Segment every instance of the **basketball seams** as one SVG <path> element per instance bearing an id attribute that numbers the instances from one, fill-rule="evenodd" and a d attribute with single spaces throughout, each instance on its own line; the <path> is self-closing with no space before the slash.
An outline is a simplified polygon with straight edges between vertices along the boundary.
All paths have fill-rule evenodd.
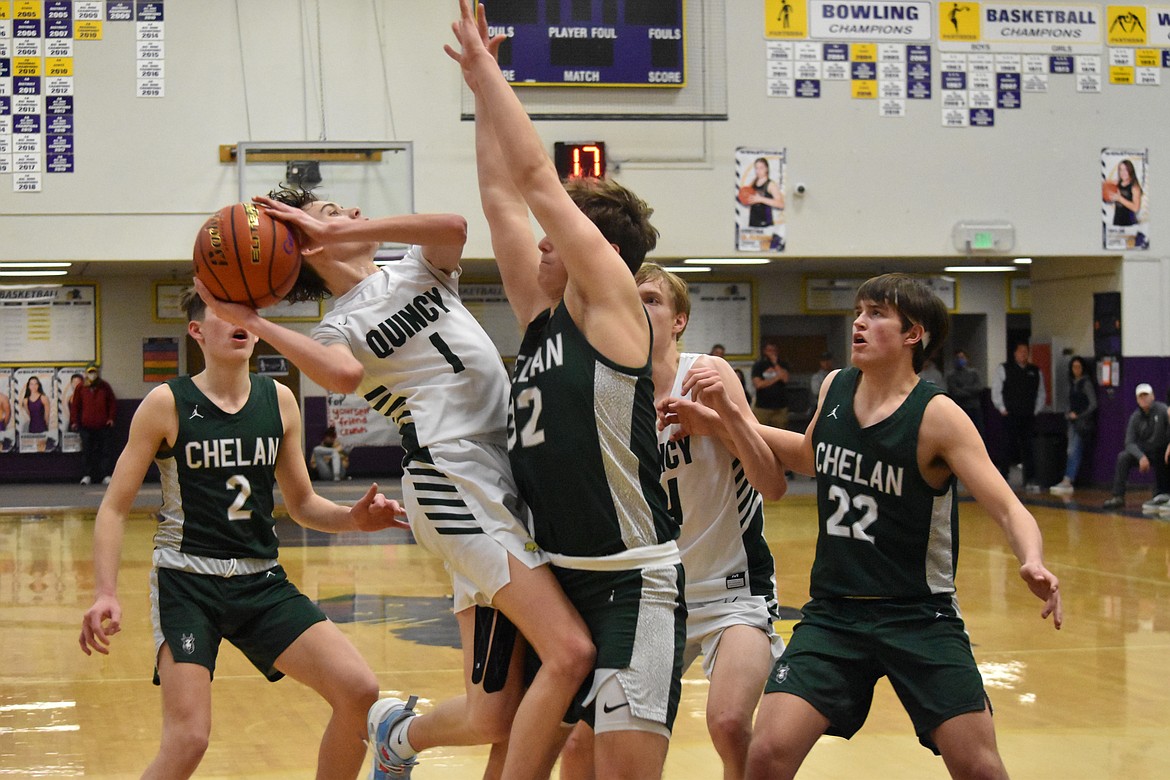
<path id="1" fill-rule="evenodd" d="M 212 222 L 219 224 L 218 215 L 213 215 L 201 228 L 197 238 L 196 250 L 196 275 L 202 277 L 199 273 L 201 266 L 206 272 L 212 281 L 219 286 L 221 292 L 226 297 L 228 291 L 226 285 L 220 278 L 213 265 L 208 259 L 214 248 L 211 244 L 209 227 Z M 204 279 L 205 285 L 209 279 Z"/>
<path id="2" fill-rule="evenodd" d="M 239 203 L 222 208 L 205 223 L 197 236 L 194 249 L 195 272 L 216 298 L 239 303 L 258 309 L 279 302 L 295 285 L 302 261 L 292 229 L 258 209 L 255 225 L 249 220 L 248 204 Z M 212 255 L 222 255 L 221 267 L 217 268 L 208 261 Z M 217 233 L 220 246 L 216 247 L 215 238 Z"/>
<path id="3" fill-rule="evenodd" d="M 240 252 L 239 236 L 237 229 L 237 218 L 242 215 L 246 222 L 246 213 L 240 204 L 236 204 L 230 207 L 230 221 L 232 232 L 231 246 L 235 255 L 237 269 L 240 281 L 243 287 L 243 292 L 248 298 L 247 303 L 253 308 L 259 308 L 252 292 L 249 276 Z"/>

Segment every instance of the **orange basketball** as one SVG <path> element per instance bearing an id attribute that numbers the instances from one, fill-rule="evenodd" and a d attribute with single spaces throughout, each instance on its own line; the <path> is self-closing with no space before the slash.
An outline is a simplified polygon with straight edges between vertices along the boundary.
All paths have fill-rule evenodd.
<path id="1" fill-rule="evenodd" d="M 216 298 L 247 305 L 257 309 L 267 307 L 281 300 L 292 288 L 300 271 L 301 257 L 294 234 L 286 225 L 270 217 L 253 203 L 237 203 L 221 209 L 205 222 L 198 232 L 193 253 L 195 275 L 205 284 Z"/>
<path id="2" fill-rule="evenodd" d="M 737 198 L 740 203 L 744 205 L 750 205 L 750 199 L 756 192 L 755 188 L 750 185 L 740 186 Z"/>
<path id="3" fill-rule="evenodd" d="M 1107 180 L 1102 182 L 1102 200 L 1106 203 L 1113 203 L 1113 196 L 1118 195 L 1118 185 L 1115 183 Z"/>

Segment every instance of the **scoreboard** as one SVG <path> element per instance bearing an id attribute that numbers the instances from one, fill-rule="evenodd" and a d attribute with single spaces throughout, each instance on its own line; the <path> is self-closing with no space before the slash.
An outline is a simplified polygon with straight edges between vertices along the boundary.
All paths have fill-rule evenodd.
<path id="1" fill-rule="evenodd" d="M 508 81 L 518 86 L 684 87 L 686 82 L 684 0 L 483 0 L 491 34 L 508 37 L 499 50 L 500 67 Z"/>

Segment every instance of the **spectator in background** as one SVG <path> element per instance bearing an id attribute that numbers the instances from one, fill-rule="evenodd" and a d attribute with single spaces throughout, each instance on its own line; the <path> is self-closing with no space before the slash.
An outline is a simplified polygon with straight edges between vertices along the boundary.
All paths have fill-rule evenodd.
<path id="1" fill-rule="evenodd" d="M 971 367 L 968 356 L 963 350 L 959 349 L 954 352 L 954 368 L 946 379 L 946 387 L 948 394 L 973 422 L 981 437 L 984 437 L 984 425 L 982 403 L 983 382 L 977 371 Z"/>
<path id="2" fill-rule="evenodd" d="M 944 389 L 946 386 L 943 374 L 933 360 L 928 359 L 924 362 L 922 370 L 918 373 L 921 379 L 932 383 L 936 386 Z"/>
<path id="3" fill-rule="evenodd" d="M 1024 484 L 1026 492 L 1040 492 L 1040 487 L 1036 482 L 1033 442 L 1035 427 L 1035 416 L 1043 408 L 1046 395 L 1043 377 L 1038 367 L 1029 362 L 1030 348 L 1026 342 L 1020 342 L 1013 348 L 1012 359 L 998 366 L 992 388 L 992 402 L 1003 418 L 1007 453 L 1000 466 L 1001 472 L 1006 478 L 1010 472 L 1010 465 L 1018 463 L 1022 466 Z"/>
<path id="4" fill-rule="evenodd" d="M 831 352 L 827 351 L 821 354 L 819 358 L 819 369 L 810 377 L 810 408 L 815 411 L 819 397 L 821 386 L 826 377 L 834 370 L 833 361 L 833 356 Z"/>
<path id="5" fill-rule="evenodd" d="M 7 431 L 12 419 L 12 407 L 7 395 L 0 394 L 0 433 Z M 3 437 L 0 441 L 0 451 L 6 451 L 11 446 L 9 438 Z"/>
<path id="6" fill-rule="evenodd" d="M 789 415 L 786 386 L 789 379 L 789 366 L 779 358 L 779 346 L 773 342 L 766 342 L 762 349 L 763 357 L 753 365 L 751 373 L 752 383 L 757 395 L 753 407 L 756 418 L 761 424 L 778 428 L 786 428 Z"/>
<path id="7" fill-rule="evenodd" d="M 80 432 L 82 447 L 84 473 L 80 484 L 102 483 L 108 485 L 112 473 L 111 462 L 114 426 L 116 415 L 116 398 L 111 386 L 100 377 L 100 371 L 97 363 L 90 363 L 86 369 L 84 384 L 75 389 L 69 403 L 71 430 Z"/>
<path id="8" fill-rule="evenodd" d="M 313 448 L 310 459 L 310 469 L 315 468 L 320 478 L 325 480 L 340 481 L 346 478 L 346 473 L 348 466 L 348 456 L 337 436 L 336 429 L 330 425 L 325 432 L 321 442 Z"/>
<path id="9" fill-rule="evenodd" d="M 1155 510 L 1170 502 L 1170 468 L 1167 464 L 1167 459 L 1170 455 L 1170 419 L 1167 415 L 1167 405 L 1154 400 L 1153 389 L 1149 383 L 1141 383 L 1135 389 L 1138 407 L 1129 418 L 1126 431 L 1124 449 L 1118 454 L 1111 497 L 1104 502 L 1103 507 L 1107 509 L 1123 509 L 1128 472 L 1136 465 L 1142 474 L 1153 470 L 1155 481 L 1153 499 L 1143 504 L 1143 511 Z"/>
<path id="10" fill-rule="evenodd" d="M 742 370 L 733 366 L 731 366 L 739 380 L 747 398 L 750 404 L 752 397 L 751 388 Z M 725 358 L 725 346 L 720 343 L 715 343 L 710 350 L 709 355 L 718 357 Z"/>
<path id="11" fill-rule="evenodd" d="M 1068 442 L 1065 474 L 1061 482 L 1051 487 L 1049 492 L 1059 495 L 1071 494 L 1088 444 L 1092 440 L 1095 430 L 1095 419 L 1097 407 L 1096 392 L 1092 378 L 1087 372 L 1084 359 L 1075 355 L 1069 362 L 1069 411 L 1065 414 L 1068 421 Z"/>

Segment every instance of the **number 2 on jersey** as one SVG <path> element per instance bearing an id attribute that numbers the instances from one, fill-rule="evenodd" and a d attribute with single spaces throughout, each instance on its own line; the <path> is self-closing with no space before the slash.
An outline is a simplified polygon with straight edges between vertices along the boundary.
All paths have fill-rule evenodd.
<path id="1" fill-rule="evenodd" d="M 846 490 L 838 485 L 831 485 L 828 492 L 829 498 L 837 502 L 837 507 L 833 513 L 826 521 L 826 533 L 833 536 L 850 537 L 872 543 L 877 542 L 874 537 L 866 533 L 866 529 L 879 518 L 876 500 L 871 496 L 862 493 L 851 498 Z M 856 520 L 845 521 L 851 507 L 861 511 L 862 517 Z"/>
<path id="2" fill-rule="evenodd" d="M 246 477 L 237 474 L 229 478 L 226 483 L 227 489 L 237 491 L 236 496 L 229 507 L 227 513 L 229 521 L 248 520 L 252 518 L 251 510 L 243 508 L 245 502 L 250 496 L 251 491 L 250 484 Z"/>
<path id="3" fill-rule="evenodd" d="M 518 431 L 520 447 L 536 446 L 545 442 L 544 430 L 539 427 L 539 420 L 542 410 L 541 393 L 539 387 L 528 387 L 523 390 L 513 399 L 509 413 L 510 423 L 508 427 L 509 435 L 508 446 L 510 450 L 516 446 L 517 430 L 516 408 L 525 409 L 531 408 L 531 413 L 522 429 Z"/>

